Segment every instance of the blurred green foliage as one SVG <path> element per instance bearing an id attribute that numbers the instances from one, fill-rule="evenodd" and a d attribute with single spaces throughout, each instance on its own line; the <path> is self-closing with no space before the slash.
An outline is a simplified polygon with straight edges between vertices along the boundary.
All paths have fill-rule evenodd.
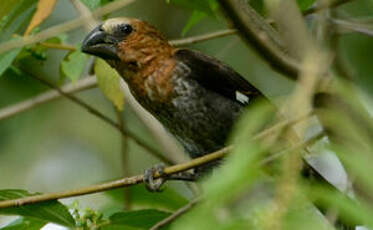
<path id="1" fill-rule="evenodd" d="M 318 117 L 329 137 L 323 151 L 331 152 L 339 157 L 350 177 L 354 179 L 355 196 L 350 196 L 335 189 L 305 181 L 298 173 L 294 191 L 287 207 L 277 207 L 276 194 L 283 173 L 284 155 L 289 153 L 284 148 L 287 144 L 280 138 L 273 140 L 252 141 L 254 136 L 274 121 L 274 111 L 259 104 L 244 114 L 232 133 L 230 141 L 235 147 L 222 166 L 200 184 L 204 198 L 196 206 L 164 229 L 268 229 L 278 208 L 285 210 L 280 219 L 283 229 L 337 229 L 316 209 L 315 204 L 324 211 L 337 210 L 340 217 L 350 225 L 360 224 L 373 228 L 371 195 L 373 191 L 372 170 L 373 151 L 372 134 L 373 126 L 371 109 L 373 92 L 373 40 L 371 36 L 350 31 L 343 31 L 336 47 L 336 53 L 343 61 L 342 66 L 349 70 L 352 79 L 345 81 L 342 71 L 332 71 L 339 85 L 333 89 L 349 113 L 337 107 L 324 107 L 317 111 Z M 80 108 L 64 100 L 37 107 L 23 114 L 0 121 L 0 201 L 33 195 L 25 190 L 14 190 L 9 188 L 16 188 L 45 192 L 75 188 L 122 176 L 120 146 L 122 139 L 117 132 Z M 57 50 L 35 43 L 0 54 L 0 107 L 5 108 L 44 92 L 48 89 L 24 74 L 23 69 L 57 84 L 77 81 L 94 69 L 97 74 L 100 89 L 76 94 L 81 98 L 110 117 L 116 117 L 112 102 L 123 111 L 125 126 L 155 148 L 161 149 L 146 128 L 125 103 L 118 84 L 118 76 L 100 60 L 96 60 L 93 69 L 86 55 L 78 51 Z M 127 188 L 133 210 L 123 210 L 125 201 L 123 189 L 112 190 L 99 195 L 78 198 L 81 207 L 72 207 L 71 201 L 56 201 L 15 208 L 0 209 L 2 215 L 19 216 L 14 222 L 0 218 L 1 230 L 40 229 L 48 223 L 53 223 L 74 229 L 148 229 L 152 226 L 192 200 L 193 194 L 183 183 L 169 183 L 161 194 L 149 193 L 142 184 Z M 195 35 L 226 28 L 216 0 L 139 0 L 117 12 L 108 15 L 138 17 L 152 22 L 170 38 L 175 38 L 186 34 Z M 269 65 L 236 37 L 227 37 L 189 46 L 221 59 L 229 64 L 279 105 L 293 89 L 294 83 L 270 69 Z M 11 39 L 19 39 L 36 9 L 37 0 L 3 0 L 0 10 L 0 41 L 3 43 Z M 354 0 L 336 9 L 336 15 L 347 19 L 363 17 L 368 22 L 373 18 L 373 3 L 368 0 Z M 131 174 L 140 173 L 157 161 L 138 146 L 130 141 L 128 155 Z M 54 13 L 34 32 L 43 31 L 49 27 L 79 16 L 70 1 L 59 1 Z M 71 44 L 78 47 L 86 33 L 79 29 L 47 39 L 43 43 L 58 44 Z M 114 0 L 80 0 L 92 11 L 110 3 Z M 266 16 L 266 8 L 263 0 L 254 0 L 249 3 L 260 13 Z M 315 4 L 315 0 L 297 1 L 300 11 L 305 11 Z M 281 156 L 264 164 L 270 154 L 281 152 Z M 367 104 L 360 96 L 363 92 L 369 95 Z M 317 20 L 312 15 L 306 21 Z"/>

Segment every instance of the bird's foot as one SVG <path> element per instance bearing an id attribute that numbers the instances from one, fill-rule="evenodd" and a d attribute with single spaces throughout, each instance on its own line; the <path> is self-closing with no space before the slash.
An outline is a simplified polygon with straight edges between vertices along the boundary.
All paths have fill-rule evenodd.
<path id="1" fill-rule="evenodd" d="M 147 189 L 148 190 L 152 192 L 160 192 L 162 191 L 161 186 L 168 180 L 174 180 L 191 181 L 195 181 L 200 177 L 200 173 L 188 172 L 181 172 L 174 174 L 169 175 L 165 175 L 164 171 L 165 165 L 161 163 L 154 166 L 150 168 L 145 170 L 144 175 L 144 183 Z M 154 176 L 159 173 L 159 177 L 155 179 Z"/>
<path id="2" fill-rule="evenodd" d="M 146 189 L 152 192 L 162 192 L 161 187 L 166 180 L 164 172 L 165 165 L 161 163 L 154 166 L 145 170 L 144 175 L 144 182 Z M 156 179 L 154 177 L 157 173 L 158 175 L 159 173 L 160 177 Z"/>

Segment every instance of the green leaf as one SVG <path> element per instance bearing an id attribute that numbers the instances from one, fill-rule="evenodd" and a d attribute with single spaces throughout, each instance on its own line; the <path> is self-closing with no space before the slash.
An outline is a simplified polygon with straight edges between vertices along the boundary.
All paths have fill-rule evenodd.
<path id="1" fill-rule="evenodd" d="M 48 222 L 43 221 L 33 218 L 28 218 L 23 217 L 19 218 L 2 228 L 0 228 L 0 230 L 39 230 Z"/>
<path id="2" fill-rule="evenodd" d="M 33 217 L 39 219 L 43 221 L 51 222 L 62 225 L 71 227 L 75 225 L 75 221 L 71 215 L 68 210 L 64 205 L 57 201 L 49 201 L 45 202 L 17 207 L 6 208 L 0 209 L 0 214 L 7 215 L 18 215 L 28 217 Z M 24 190 L 0 190 L 0 201 L 6 200 L 10 200 L 30 196 L 38 194 L 32 194 Z"/>
<path id="3" fill-rule="evenodd" d="M 133 227 L 143 229 L 148 229 L 150 228 L 157 223 L 170 215 L 171 213 L 166 212 L 153 209 L 150 209 L 146 210 L 133 211 L 125 212 L 121 212 L 113 214 L 110 218 L 110 225 L 117 225 L 122 226 Z"/>
<path id="4" fill-rule="evenodd" d="M 120 78 L 121 78 L 117 72 L 107 64 L 104 60 L 100 59 L 96 59 L 96 62 L 94 68 L 98 80 L 98 84 L 101 89 L 106 97 L 116 106 L 118 110 L 122 111 L 123 110 L 124 100 L 124 96 L 123 92 L 120 87 Z"/>
<path id="5" fill-rule="evenodd" d="M 68 77 L 70 80 L 75 81 L 79 79 L 84 71 L 87 59 L 87 55 L 77 50 L 78 51 L 71 52 L 65 57 L 61 64 L 60 68 L 62 76 L 63 77 Z"/>
<path id="6" fill-rule="evenodd" d="M 167 187 L 160 193 L 149 193 L 143 185 L 132 186 L 127 189 L 130 189 L 130 193 L 131 201 L 133 205 L 137 205 L 142 207 L 153 208 L 158 208 L 171 210 L 175 210 L 187 204 L 188 200 L 183 196 L 171 188 Z M 115 203 L 123 204 L 124 201 L 123 196 L 123 189 L 117 189 L 106 192 L 107 195 L 113 199 L 114 199 Z"/>
<path id="7" fill-rule="evenodd" d="M 301 11 L 305 11 L 306 10 L 314 4 L 315 0 L 297 0 L 297 3 L 298 5 L 301 10 Z"/>
<path id="8" fill-rule="evenodd" d="M 193 26 L 197 24 L 203 19 L 207 16 L 206 13 L 202 12 L 203 11 L 194 10 L 191 16 L 188 20 L 187 24 L 185 25 L 182 31 L 182 36 L 184 36 Z"/>
<path id="9" fill-rule="evenodd" d="M 2 18 L 7 15 L 8 15 L 11 10 L 15 7 L 17 6 L 17 1 L 11 0 L 3 0 L 2 3 L 2 7 L 0 9 L 0 18 Z"/>
<path id="10" fill-rule="evenodd" d="M 332 207 L 337 208 L 339 216 L 346 221 L 352 224 L 357 223 L 363 223 L 369 227 L 369 228 L 373 227 L 373 221 L 372 217 L 373 215 L 373 211 L 371 207 L 367 207 L 367 204 L 363 202 L 359 202 L 353 199 L 338 191 L 333 191 L 324 187 L 318 186 L 313 186 L 308 190 L 310 190 L 308 196 L 317 201 L 318 205 L 324 208 L 328 208 Z"/>
<path id="11" fill-rule="evenodd" d="M 8 3 L 5 9 L 1 7 L 1 12 L 3 12 L 0 16 L 0 32 L 4 32 L 0 36 L 0 40 L 7 39 L 18 30 L 22 28 L 23 30 L 23 25 L 29 23 L 30 18 L 35 11 L 36 7 L 37 0 L 17 0 L 19 1 L 11 0 L 5 0 L 5 3 Z M 9 28 L 5 34 L 4 31 L 8 28 Z M 2 3 L 3 5 L 3 0 Z"/>
<path id="12" fill-rule="evenodd" d="M 353 80 L 357 81 L 362 88 L 372 97 L 373 95 L 373 67 L 372 63 L 373 57 L 373 40 L 371 37 L 360 34 L 353 33 L 342 36 L 340 40 L 340 52 L 343 56 L 341 57 L 344 62 L 342 63 L 347 70 L 351 72 Z"/>
<path id="13" fill-rule="evenodd" d="M 0 54 L 0 78 L 6 70 L 10 67 L 14 60 L 20 52 L 22 49 L 20 48 L 16 48 L 18 49 L 11 50 L 11 51 Z"/>

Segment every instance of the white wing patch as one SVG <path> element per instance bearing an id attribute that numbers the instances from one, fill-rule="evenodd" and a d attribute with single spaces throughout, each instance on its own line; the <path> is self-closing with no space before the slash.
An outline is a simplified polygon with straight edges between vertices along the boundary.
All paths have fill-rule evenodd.
<path id="1" fill-rule="evenodd" d="M 244 104 L 248 104 L 249 102 L 249 100 L 250 98 L 242 93 L 238 91 L 236 91 L 236 100 Z"/>

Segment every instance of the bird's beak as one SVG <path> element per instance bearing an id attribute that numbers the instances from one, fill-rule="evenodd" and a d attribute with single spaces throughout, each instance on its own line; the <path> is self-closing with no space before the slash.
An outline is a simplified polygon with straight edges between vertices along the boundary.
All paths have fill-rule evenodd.
<path id="1" fill-rule="evenodd" d="M 82 47 L 82 52 L 100 57 L 104 59 L 119 59 L 118 55 L 117 54 L 117 45 L 110 39 L 110 35 L 109 35 L 104 31 L 102 29 L 101 25 L 100 25 L 87 35 L 83 42 Z"/>

